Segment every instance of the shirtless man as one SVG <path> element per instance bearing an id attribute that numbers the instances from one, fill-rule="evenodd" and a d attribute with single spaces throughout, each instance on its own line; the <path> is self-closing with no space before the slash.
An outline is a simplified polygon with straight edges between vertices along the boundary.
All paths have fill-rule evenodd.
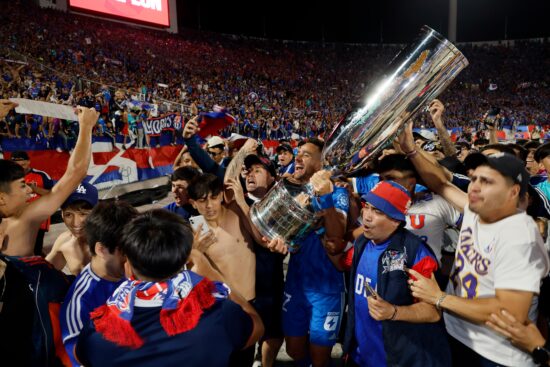
<path id="1" fill-rule="evenodd" d="M 77 111 L 80 128 L 76 146 L 69 160 L 67 169 L 65 173 L 53 188 L 50 193 L 30 203 L 26 202 L 32 190 L 25 184 L 23 168 L 13 161 L 0 160 L 0 216 L 3 220 L 0 226 L 0 230 L 6 234 L 1 250 L 3 254 L 13 256 L 29 256 L 33 255 L 35 241 L 40 224 L 55 212 L 85 177 L 90 163 L 91 155 L 91 134 L 98 118 L 98 113 L 95 109 L 78 106 Z M 0 100 L 0 105 L 4 105 Z"/>
<path id="2" fill-rule="evenodd" d="M 50 253 L 46 256 L 46 260 L 53 264 L 56 269 L 61 270 L 66 266 L 71 274 L 78 275 L 83 268 L 90 262 L 91 256 L 84 232 L 84 223 L 89 214 L 98 202 L 98 191 L 94 186 L 83 181 L 63 204 L 61 208 L 63 221 L 68 229 L 57 238 Z"/>
<path id="3" fill-rule="evenodd" d="M 224 203 L 223 196 L 223 181 L 218 177 L 211 174 L 203 174 L 193 180 L 188 189 L 191 204 L 205 219 L 210 231 L 205 235 L 199 238 L 201 231 L 201 227 L 196 231 L 194 247 L 205 255 L 215 268 L 220 271 L 229 284 L 249 302 L 255 299 L 256 259 L 253 248 L 255 240 L 262 243 L 261 238 L 256 238 L 244 213 L 234 201 L 228 204 Z M 252 366 L 254 355 L 254 345 L 238 353 L 234 354 L 229 365 L 243 367 Z"/>

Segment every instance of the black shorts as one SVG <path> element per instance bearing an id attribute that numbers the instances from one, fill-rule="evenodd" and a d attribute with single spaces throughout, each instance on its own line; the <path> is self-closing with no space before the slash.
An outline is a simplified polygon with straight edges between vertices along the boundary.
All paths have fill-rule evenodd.
<path id="1" fill-rule="evenodd" d="M 283 293 L 281 289 L 280 296 L 274 294 L 270 296 L 260 295 L 258 296 L 251 302 L 261 318 L 265 328 L 265 332 L 261 340 L 262 341 L 277 338 L 283 338 L 282 323 L 282 309 Z"/>

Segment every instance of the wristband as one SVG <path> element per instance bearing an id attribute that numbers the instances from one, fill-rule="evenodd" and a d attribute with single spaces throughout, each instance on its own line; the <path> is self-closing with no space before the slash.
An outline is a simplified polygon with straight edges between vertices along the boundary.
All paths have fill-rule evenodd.
<path id="1" fill-rule="evenodd" d="M 435 306 L 437 310 L 441 311 L 441 304 L 443 301 L 447 296 L 447 295 L 445 292 L 444 294 L 440 296 L 436 302 Z"/>
<path id="2" fill-rule="evenodd" d="M 417 154 L 417 150 L 415 149 L 411 150 L 413 151 L 407 152 L 405 154 L 407 158 L 411 158 L 415 156 Z"/>
<path id="3" fill-rule="evenodd" d="M 394 309 L 394 313 L 393 314 L 389 320 L 391 321 L 395 321 L 394 320 L 396 317 L 398 310 L 397 306 L 393 305 Z"/>

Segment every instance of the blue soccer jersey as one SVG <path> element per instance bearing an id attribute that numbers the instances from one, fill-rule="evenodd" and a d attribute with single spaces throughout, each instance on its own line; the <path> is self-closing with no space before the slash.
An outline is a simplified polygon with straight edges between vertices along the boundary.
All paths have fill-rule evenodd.
<path id="1" fill-rule="evenodd" d="M 74 367 L 81 365 L 76 361 L 74 352 L 77 339 L 83 327 L 87 324 L 90 319 L 89 313 L 99 306 L 104 304 L 124 279 L 114 282 L 103 279 L 96 275 L 92 270 L 89 263 L 77 277 L 67 293 L 60 312 L 60 323 L 63 343 Z"/>
<path id="2" fill-rule="evenodd" d="M 291 254 L 286 281 L 288 286 L 295 289 L 302 289 L 310 291 L 316 291 L 328 294 L 337 294 L 343 291 L 344 287 L 343 275 L 335 267 L 330 260 L 321 241 L 321 237 L 324 231 L 324 227 L 319 230 L 311 232 L 306 238 L 299 243 L 299 250 L 295 253 Z M 336 186 L 332 194 L 328 194 L 318 200 L 313 200 L 313 206 L 316 211 L 332 206 L 343 215 L 347 215 L 349 207 L 349 199 L 347 189 Z"/>

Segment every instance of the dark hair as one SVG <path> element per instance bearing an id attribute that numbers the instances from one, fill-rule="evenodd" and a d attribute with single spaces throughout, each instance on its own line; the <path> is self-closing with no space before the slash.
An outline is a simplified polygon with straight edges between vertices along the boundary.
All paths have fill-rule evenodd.
<path id="1" fill-rule="evenodd" d="M 539 142 L 535 141 L 527 141 L 523 146 L 524 148 L 529 150 L 532 149 L 536 149 L 542 145 Z"/>
<path id="2" fill-rule="evenodd" d="M 467 171 L 471 169 L 474 169 L 479 166 L 484 162 L 485 162 L 485 158 L 481 155 L 477 154 L 470 154 L 465 158 L 463 163 L 466 170 Z"/>
<path id="3" fill-rule="evenodd" d="M 470 143 L 461 141 L 456 143 L 455 146 L 458 150 L 459 147 L 461 149 L 466 148 L 467 150 L 471 150 L 471 145 Z"/>
<path id="4" fill-rule="evenodd" d="M 207 173 L 197 176 L 189 185 L 188 190 L 188 194 L 190 198 L 194 200 L 198 200 L 206 197 L 210 194 L 214 195 L 218 195 L 222 191 L 223 187 L 223 183 L 221 179 L 217 176 L 212 174 Z"/>
<path id="5" fill-rule="evenodd" d="M 520 145 L 511 143 L 512 144 L 507 144 L 515 151 L 515 155 L 516 157 L 524 162 L 526 162 L 529 152 L 527 149 Z"/>
<path id="6" fill-rule="evenodd" d="M 414 166 L 410 160 L 406 156 L 402 154 L 391 154 L 386 156 L 379 161 L 378 162 L 376 170 L 379 174 L 385 172 L 392 170 L 396 170 L 400 172 L 411 172 L 418 178 L 417 172 Z"/>
<path id="7" fill-rule="evenodd" d="M 15 181 L 25 177 L 25 173 L 23 168 L 18 164 L 12 161 L 8 160 L 0 159 L 0 191 L 8 194 L 11 193 L 11 183 Z"/>
<path id="8" fill-rule="evenodd" d="M 508 145 L 502 144 L 489 144 L 479 149 L 480 153 L 490 149 L 496 150 L 503 153 L 507 153 L 517 157 L 516 153 L 512 147 Z"/>
<path id="9" fill-rule="evenodd" d="M 534 159 L 539 163 L 546 157 L 549 155 L 550 155 L 550 143 L 545 143 L 537 148 L 534 154 Z"/>
<path id="10" fill-rule="evenodd" d="M 156 280 L 162 280 L 167 279 L 182 270 L 191 252 L 193 241 L 193 233 L 188 223 L 179 216 L 163 209 L 154 209 L 138 215 L 124 228 L 120 247 L 130 263 L 139 275 Z"/>
<path id="11" fill-rule="evenodd" d="M 480 146 L 489 144 L 489 140 L 485 138 L 478 138 L 474 143 L 477 147 L 481 147 Z"/>
<path id="12" fill-rule="evenodd" d="M 303 140 L 298 143 L 298 147 L 300 147 L 308 143 L 311 144 L 315 145 L 319 150 L 321 152 L 323 151 L 324 147 L 324 141 L 321 140 L 317 138 L 308 138 Z"/>
<path id="13" fill-rule="evenodd" d="M 119 247 L 121 239 L 122 231 L 125 225 L 138 215 L 138 211 L 129 204 L 123 201 L 99 202 L 93 209 L 87 217 L 84 226 L 86 238 L 91 254 L 95 256 L 95 244 L 99 242 L 108 249 L 111 254 Z"/>
<path id="14" fill-rule="evenodd" d="M 190 182 L 196 177 L 200 175 L 200 173 L 196 168 L 188 166 L 184 166 L 186 167 L 181 167 L 176 169 L 172 174 L 171 177 L 171 181 L 184 180 L 188 182 Z"/>

